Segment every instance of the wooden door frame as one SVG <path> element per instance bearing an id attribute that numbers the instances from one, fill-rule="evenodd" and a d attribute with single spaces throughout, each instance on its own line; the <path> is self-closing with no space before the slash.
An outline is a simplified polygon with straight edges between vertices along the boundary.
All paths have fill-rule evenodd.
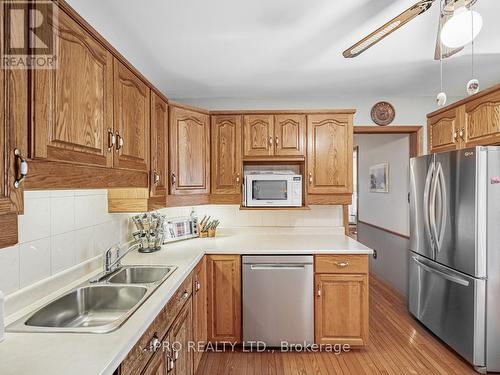
<path id="1" fill-rule="evenodd" d="M 409 134 L 410 153 L 410 157 L 420 156 L 424 154 L 423 139 L 423 126 L 419 125 L 409 126 L 355 126 L 353 128 L 353 134 Z M 349 215 L 348 210 L 348 205 L 343 205 L 343 213 L 345 234 L 349 235 L 349 223 L 348 219 Z"/>

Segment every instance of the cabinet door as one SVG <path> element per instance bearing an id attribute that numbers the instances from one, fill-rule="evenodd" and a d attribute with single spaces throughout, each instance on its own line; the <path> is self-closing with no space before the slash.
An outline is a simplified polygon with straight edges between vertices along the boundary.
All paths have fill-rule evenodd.
<path id="1" fill-rule="evenodd" d="M 307 162 L 307 168 L 308 194 L 343 194 L 352 193 L 352 140 L 353 136 L 352 121 L 352 115 L 344 114 L 309 115 L 307 118 L 308 155 Z"/>
<path id="2" fill-rule="evenodd" d="M 171 162 L 171 194 L 193 194 L 208 193 L 210 186 L 210 148 L 209 119 L 207 115 L 175 107 L 171 107 L 170 120 Z"/>
<path id="3" fill-rule="evenodd" d="M 150 138 L 149 134 L 150 124 L 150 88 L 118 60 L 114 59 L 114 105 L 116 142 L 114 160 L 114 166 L 118 168 L 148 171 L 149 167 L 149 154 Z"/>
<path id="4" fill-rule="evenodd" d="M 166 358 L 160 347 L 151 360 L 144 369 L 141 375 L 167 375 L 167 365 Z"/>
<path id="5" fill-rule="evenodd" d="M 428 141 L 430 153 L 459 149 L 461 147 L 459 134 L 462 130 L 463 122 L 461 118 L 463 115 L 463 107 L 455 108 L 437 115 L 428 119 Z"/>
<path id="6" fill-rule="evenodd" d="M 189 375 L 193 374 L 193 351 L 188 346 L 193 339 L 192 322 L 192 302 L 191 298 L 185 305 L 173 323 L 169 336 L 171 353 L 174 363 L 172 371 L 174 375 Z"/>
<path id="7" fill-rule="evenodd" d="M 274 145 L 275 143 L 273 138 L 274 130 L 274 119 L 272 115 L 244 115 L 244 136 L 243 140 L 244 146 L 244 157 L 267 156 L 274 155 Z"/>
<path id="8" fill-rule="evenodd" d="M 317 344 L 348 344 L 352 346 L 359 346 L 366 345 L 368 337 L 368 279 L 367 275 L 345 274 L 315 274 L 316 293 L 315 304 L 315 340 Z"/>
<path id="9" fill-rule="evenodd" d="M 206 259 L 205 257 L 199 262 L 194 271 L 193 284 L 193 333 L 196 349 L 194 352 L 194 373 L 196 370 L 203 354 L 201 347 L 207 343 L 207 326 L 208 322 L 207 311 L 207 286 L 206 263 Z"/>
<path id="10" fill-rule="evenodd" d="M 305 156 L 306 115 L 279 115 L 275 116 L 274 135 L 275 133 L 275 155 L 280 156 Z"/>
<path id="11" fill-rule="evenodd" d="M 212 129 L 212 194 L 240 194 L 242 166 L 241 155 L 241 143 L 242 139 L 241 130 L 241 116 L 237 115 L 229 115 L 225 116 L 213 116 L 211 125 Z"/>
<path id="12" fill-rule="evenodd" d="M 465 105 L 465 121 L 466 125 L 465 136 L 465 146 L 470 147 L 480 145 L 500 144 L 500 89 L 490 94 L 479 98 L 470 102 Z"/>
<path id="13" fill-rule="evenodd" d="M 209 255 L 207 259 L 208 293 L 208 340 L 212 342 L 227 342 L 236 343 L 241 341 L 241 264 L 239 255 Z"/>
<path id="14" fill-rule="evenodd" d="M 23 213 L 23 184 L 21 183 L 15 188 L 15 180 L 20 177 L 20 158 L 13 153 L 17 148 L 23 157 L 27 157 L 28 103 L 28 71 L 23 69 L 0 69 L 0 104 L 1 108 L 0 113 L 0 226 L 0 248 L 13 245 L 17 242 L 18 235 L 17 226 L 17 213 Z M 16 30 L 10 30 L 12 33 L 0 33 L 4 39 L 0 44 L 1 49 L 10 44 L 8 38 L 17 38 L 24 29 L 20 28 Z M 4 3 L 0 8 L 0 25 L 4 31 L 11 28 L 5 28 L 9 21 L 5 16 L 4 11 L 9 7 L 10 3 Z M 5 51 L 0 51 L 2 55 Z"/>
<path id="15" fill-rule="evenodd" d="M 113 128 L 113 62 L 112 55 L 64 11 L 59 10 L 58 27 L 53 31 L 57 34 L 58 69 L 44 70 L 37 69 L 32 71 L 32 98 L 33 123 L 31 128 L 32 158 L 38 158 L 108 167 L 112 165 L 112 152 L 109 135 Z"/>
<path id="16" fill-rule="evenodd" d="M 166 196 L 168 191 L 168 110 L 167 103 L 160 97 L 152 91 L 151 96 L 151 185 L 150 197 L 157 197 Z"/>

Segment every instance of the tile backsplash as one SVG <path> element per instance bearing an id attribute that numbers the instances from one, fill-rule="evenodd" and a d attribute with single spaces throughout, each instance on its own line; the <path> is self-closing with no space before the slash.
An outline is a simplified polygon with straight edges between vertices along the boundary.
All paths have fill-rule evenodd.
<path id="1" fill-rule="evenodd" d="M 24 200 L 25 204 L 24 214 L 19 216 L 19 244 L 0 250 L 0 290 L 8 295 L 102 255 L 105 250 L 115 243 L 125 241 L 133 229 L 129 214 L 108 214 L 107 191 L 103 190 L 78 190 L 26 191 Z M 194 207 L 195 212 L 200 218 L 205 214 L 221 220 L 221 228 L 256 227 L 314 227 L 325 228 L 328 233 L 342 233 L 342 206 L 311 206 L 310 210 L 269 211 L 265 210 L 240 210 L 238 205 L 207 205 Z M 159 210 L 168 217 L 186 216 L 190 214 L 192 207 L 175 207 Z M 92 270 L 99 266 L 101 262 L 91 261 Z"/>
<path id="2" fill-rule="evenodd" d="M 55 190 L 53 191 L 26 191 L 24 197 L 25 208 L 24 215 L 19 215 L 19 244 L 5 249 L 0 249 L 0 289 L 6 294 L 12 293 L 97 256 L 101 254 L 111 245 L 122 240 L 127 234 L 122 224 L 126 220 L 124 215 L 108 214 L 107 195 L 107 190 Z"/>

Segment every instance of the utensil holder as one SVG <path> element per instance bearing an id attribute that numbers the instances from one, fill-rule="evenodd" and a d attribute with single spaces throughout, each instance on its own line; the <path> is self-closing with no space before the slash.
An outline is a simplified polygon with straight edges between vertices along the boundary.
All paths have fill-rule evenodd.
<path id="1" fill-rule="evenodd" d="M 208 237 L 215 237 L 216 233 L 216 229 L 212 229 L 212 228 L 208 230 Z"/>
<path id="2" fill-rule="evenodd" d="M 204 231 L 200 232 L 200 238 L 204 238 L 208 237 L 208 231 Z"/>

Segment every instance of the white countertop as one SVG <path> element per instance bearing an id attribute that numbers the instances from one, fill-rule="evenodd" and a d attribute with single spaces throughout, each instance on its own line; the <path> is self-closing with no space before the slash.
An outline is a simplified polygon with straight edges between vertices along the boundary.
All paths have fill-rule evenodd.
<path id="1" fill-rule="evenodd" d="M 313 232 L 298 230 L 275 230 L 271 232 L 223 232 L 217 238 L 194 239 L 167 245 L 160 251 L 150 254 L 130 253 L 124 260 L 124 264 L 143 264 L 176 265 L 177 269 L 144 303 L 129 319 L 125 324 L 115 331 L 107 334 L 47 333 L 6 333 L 6 340 L 0 344 L 0 375 L 34 375 L 42 374 L 61 375 L 69 373 L 75 375 L 112 374 L 184 280 L 190 273 L 204 254 L 315 254 L 319 253 L 330 254 L 372 254 L 372 250 L 352 239 L 343 235 L 312 234 Z M 63 293 L 92 276 L 95 272 L 59 291 Z"/>

